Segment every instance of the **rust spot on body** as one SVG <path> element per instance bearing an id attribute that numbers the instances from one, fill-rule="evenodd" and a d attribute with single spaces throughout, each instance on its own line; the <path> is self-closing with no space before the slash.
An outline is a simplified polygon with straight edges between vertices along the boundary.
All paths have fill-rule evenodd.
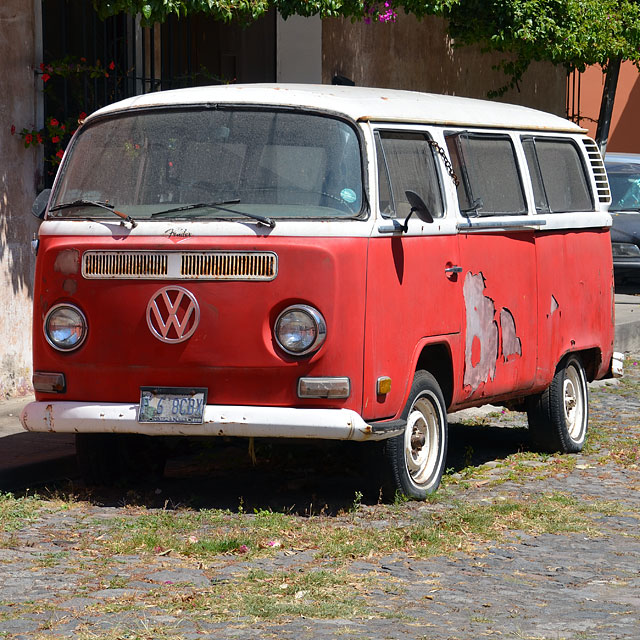
<path id="1" fill-rule="evenodd" d="M 45 409 L 44 420 L 48 431 L 54 431 L 53 408 L 52 404 L 48 404 Z"/>
<path id="2" fill-rule="evenodd" d="M 513 315 L 507 308 L 503 308 L 500 313 L 500 321 L 502 341 L 502 354 L 505 362 L 507 362 L 511 356 L 522 356 L 522 351 L 521 340 L 517 337 L 515 321 Z"/>
<path id="3" fill-rule="evenodd" d="M 74 275 L 79 273 L 80 267 L 80 252 L 76 249 L 67 249 L 59 252 L 54 263 L 54 271 L 67 275 Z"/>
<path id="4" fill-rule="evenodd" d="M 70 295 L 75 295 L 77 288 L 77 282 L 70 278 L 66 278 L 63 283 L 63 287 L 62 287 L 64 292 Z"/>

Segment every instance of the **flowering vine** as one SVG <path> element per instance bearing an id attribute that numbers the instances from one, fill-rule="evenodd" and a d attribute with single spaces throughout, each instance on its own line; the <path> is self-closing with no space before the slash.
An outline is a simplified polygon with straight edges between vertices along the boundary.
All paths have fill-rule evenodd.
<path id="1" fill-rule="evenodd" d="M 383 5 L 379 3 L 365 4 L 365 13 L 364 22 L 368 24 L 372 22 L 383 22 L 381 23 L 395 22 L 397 18 L 397 14 L 393 7 L 393 4 L 391 0 L 386 0 Z"/>
<path id="2" fill-rule="evenodd" d="M 44 127 L 40 129 L 25 127 L 18 131 L 15 125 L 11 125 L 11 135 L 19 135 L 25 148 L 45 146 L 46 152 L 46 160 L 50 168 L 50 173 L 54 174 L 62 158 L 66 147 L 71 137 L 87 115 L 84 110 L 76 115 L 65 118 L 52 116 L 46 119 Z M 89 64 L 84 56 L 78 59 L 67 56 L 62 59 L 40 64 L 36 74 L 40 76 L 43 84 L 43 94 L 52 95 L 51 85 L 55 78 L 93 80 L 101 78 L 108 78 L 116 69 L 116 65 L 113 60 L 104 67 L 99 59 L 95 64 Z"/>

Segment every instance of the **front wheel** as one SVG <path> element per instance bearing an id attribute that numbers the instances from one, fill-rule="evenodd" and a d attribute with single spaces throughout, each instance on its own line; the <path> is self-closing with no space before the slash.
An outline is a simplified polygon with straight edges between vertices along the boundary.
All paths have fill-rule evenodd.
<path id="1" fill-rule="evenodd" d="M 535 447 L 548 452 L 576 453 L 582 450 L 587 435 L 589 412 L 586 374 L 578 356 L 569 356 L 559 366 L 549 387 L 540 395 L 530 399 L 527 413 L 531 438 Z"/>
<path id="2" fill-rule="evenodd" d="M 446 407 L 440 387 L 433 375 L 425 371 L 421 370 L 416 372 L 408 401 L 402 416 L 407 422 L 404 433 L 385 441 L 384 446 L 388 477 L 387 488 L 414 499 L 423 499 L 438 488 L 445 467 L 447 448 L 447 418 Z"/>

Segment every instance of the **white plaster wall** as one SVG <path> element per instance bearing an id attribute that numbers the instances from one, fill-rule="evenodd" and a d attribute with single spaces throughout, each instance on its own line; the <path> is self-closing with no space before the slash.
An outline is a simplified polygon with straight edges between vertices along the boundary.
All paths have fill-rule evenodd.
<path id="1" fill-rule="evenodd" d="M 35 259 L 32 253 L 30 242 L 37 229 L 37 221 L 29 211 L 36 193 L 39 166 L 37 150 L 23 148 L 19 135 L 11 135 L 12 124 L 19 131 L 24 127 L 38 126 L 37 92 L 34 66 L 39 63 L 36 42 L 38 42 L 39 0 L 1 0 L 0 5 L 0 398 L 28 393 L 31 387 L 31 328 L 33 277 Z"/>
<path id="2" fill-rule="evenodd" d="M 299 16 L 292 16 L 285 20 L 278 14 L 276 29 L 277 29 L 277 61 L 276 65 L 277 81 L 289 83 L 322 83 L 322 23 L 319 16 L 307 18 Z"/>

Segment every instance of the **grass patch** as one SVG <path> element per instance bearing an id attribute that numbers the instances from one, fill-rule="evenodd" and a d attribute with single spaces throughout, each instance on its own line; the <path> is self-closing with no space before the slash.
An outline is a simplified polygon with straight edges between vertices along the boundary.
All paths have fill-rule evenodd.
<path id="1" fill-rule="evenodd" d="M 39 512 L 42 507 L 43 503 L 37 496 L 17 497 L 10 493 L 0 493 L 0 530 L 7 532 L 17 531 L 37 519 Z"/>
<path id="2" fill-rule="evenodd" d="M 168 589 L 163 589 L 166 608 L 174 614 L 192 614 L 220 621 L 247 617 L 257 620 L 275 620 L 301 616 L 318 619 L 354 618 L 369 615 L 363 596 L 366 591 L 368 580 L 342 571 L 315 570 L 306 572 L 282 572 L 270 573 L 260 570 L 251 570 L 233 584 L 233 589 L 227 584 L 215 585 L 208 590 L 173 596 Z M 154 600 L 158 600 L 159 594 L 155 593 Z"/>
<path id="3" fill-rule="evenodd" d="M 413 516 L 409 523 L 395 524 L 395 518 L 407 518 L 395 505 L 387 508 L 388 521 L 382 526 L 372 526 L 354 514 L 346 515 L 338 527 L 335 522 L 322 517 L 303 519 L 281 514 L 236 515 L 225 519 L 224 527 L 218 522 L 222 514 L 161 512 L 128 519 L 121 519 L 99 538 L 100 549 L 110 553 L 152 553 L 158 555 L 177 555 L 197 561 L 208 561 L 218 556 L 232 554 L 248 560 L 281 552 L 288 553 L 312 550 L 316 556 L 333 561 L 339 566 L 356 559 L 378 557 L 400 552 L 420 557 L 470 550 L 475 543 L 499 539 L 506 531 L 525 530 L 530 533 L 555 533 L 595 531 L 591 514 L 611 511 L 616 506 L 605 503 L 584 503 L 563 494 L 552 494 L 530 499 L 474 503 L 458 501 Z"/>
<path id="4" fill-rule="evenodd" d="M 170 552 L 189 557 L 204 559 L 231 553 L 243 554 L 260 552 L 267 553 L 282 546 L 281 536 L 289 535 L 300 526 L 292 516 L 268 511 L 258 511 L 253 514 L 235 514 L 220 510 L 204 510 L 199 512 L 185 511 L 160 511 L 131 517 L 115 519 L 107 533 L 100 536 L 102 544 L 114 554 L 125 554 L 143 552 L 162 554 Z"/>

